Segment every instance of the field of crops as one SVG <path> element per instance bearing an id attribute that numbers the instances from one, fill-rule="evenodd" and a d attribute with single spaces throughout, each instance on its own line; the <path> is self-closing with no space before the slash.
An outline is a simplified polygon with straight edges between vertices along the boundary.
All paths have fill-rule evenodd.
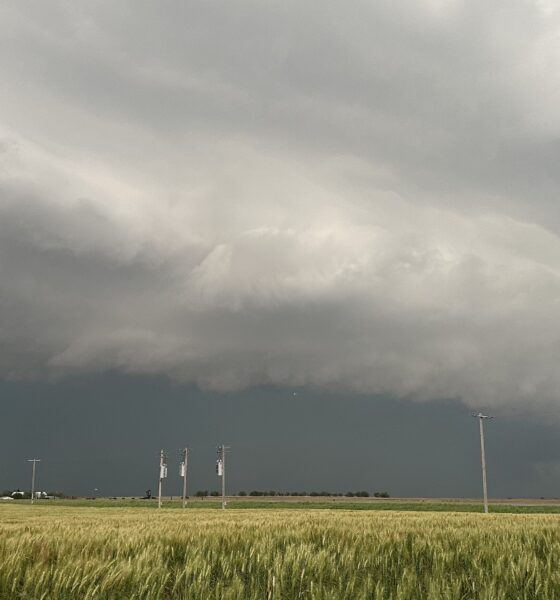
<path id="1" fill-rule="evenodd" d="M 495 600 L 560 598 L 560 518 L 555 515 L 484 515 L 480 514 L 306 510 L 153 510 L 110 508 L 99 509 L 46 506 L 1 505 L 0 510 L 0 598 L 38 599 L 237 599 L 410 599 L 482 599 Z"/>

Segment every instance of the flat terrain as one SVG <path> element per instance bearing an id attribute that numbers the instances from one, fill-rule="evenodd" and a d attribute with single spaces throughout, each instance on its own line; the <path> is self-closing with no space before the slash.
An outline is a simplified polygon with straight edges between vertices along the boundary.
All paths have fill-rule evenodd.
<path id="1" fill-rule="evenodd" d="M 241 510 L 246 509 L 306 509 L 351 510 L 404 511 L 453 512 L 483 512 L 481 500 L 471 499 L 396 498 L 388 499 L 364 498 L 294 497 L 226 497 L 228 508 Z M 157 499 L 145 500 L 129 498 L 96 498 L 98 499 L 39 500 L 35 502 L 34 508 L 56 507 L 69 507 L 157 509 Z M 560 500 L 556 499 L 503 499 L 491 501 L 490 512 L 518 514 L 524 513 L 531 514 L 543 513 L 560 514 Z M 221 509 L 221 499 L 213 497 L 203 499 L 188 499 L 188 509 Z M 182 509 L 182 502 L 175 497 L 166 497 L 163 502 L 164 508 Z M 28 505 L 30 500 L 18 500 L 16 501 L 0 501 L 0 505 Z"/>
<path id="2" fill-rule="evenodd" d="M 290 510 L 246 508 L 223 511 L 211 509 L 186 510 L 109 507 L 98 504 L 99 508 L 49 503 L 31 505 L 18 503 L 0 503 L 0 598 L 43 599 L 248 599 L 379 599 L 543 599 L 560 597 L 560 517 L 555 515 L 479 514 L 461 512 L 367 511 L 294 508 Z"/>

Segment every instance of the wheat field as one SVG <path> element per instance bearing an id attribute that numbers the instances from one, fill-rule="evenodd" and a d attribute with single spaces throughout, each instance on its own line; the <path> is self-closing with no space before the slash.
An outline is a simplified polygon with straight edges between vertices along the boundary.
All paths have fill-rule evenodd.
<path id="1" fill-rule="evenodd" d="M 560 517 L 553 515 L 495 515 L 444 513 L 364 512 L 316 510 L 150 510 L 119 508 L 30 507 L 9 505 L 0 507 L 0 598 L 27 599 L 121 599 L 272 599 L 408 599 L 560 599 Z"/>

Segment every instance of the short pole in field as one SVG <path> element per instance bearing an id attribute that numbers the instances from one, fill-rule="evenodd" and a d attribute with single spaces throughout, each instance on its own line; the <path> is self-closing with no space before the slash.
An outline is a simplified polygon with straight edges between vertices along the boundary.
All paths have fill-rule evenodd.
<path id="1" fill-rule="evenodd" d="M 35 488 L 36 463 L 41 461 L 41 459 L 35 458 L 32 459 L 28 459 L 28 462 L 32 462 L 32 470 L 31 491 L 31 504 L 35 503 L 34 502 Z"/>

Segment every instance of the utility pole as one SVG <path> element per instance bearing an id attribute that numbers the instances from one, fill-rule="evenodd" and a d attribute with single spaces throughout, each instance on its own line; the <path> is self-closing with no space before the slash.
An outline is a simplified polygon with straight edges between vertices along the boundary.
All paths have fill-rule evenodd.
<path id="1" fill-rule="evenodd" d="M 485 450 L 484 433 L 483 420 L 488 419 L 492 419 L 492 416 L 485 415 L 480 412 L 471 416 L 478 418 L 479 422 L 480 437 L 481 455 L 482 477 L 483 486 L 484 508 L 484 513 L 489 513 L 488 505 L 487 486 L 486 467 Z"/>
<path id="2" fill-rule="evenodd" d="M 167 476 L 167 465 L 165 461 L 166 459 L 165 454 L 162 448 L 160 452 L 159 474 L 158 497 L 158 508 L 161 508 L 162 504 L 162 482 Z"/>
<path id="3" fill-rule="evenodd" d="M 188 458 L 189 450 L 186 446 L 183 451 L 183 460 L 180 466 L 180 475 L 183 479 L 182 505 L 183 508 L 186 508 L 187 500 L 186 501 L 187 495 L 187 480 L 188 462 Z"/>
<path id="4" fill-rule="evenodd" d="M 36 464 L 37 462 L 41 462 L 41 459 L 35 458 L 31 459 L 28 459 L 28 462 L 32 462 L 33 463 L 32 468 L 32 473 L 31 494 L 31 504 L 35 503 L 34 502 L 35 484 Z"/>
<path id="5" fill-rule="evenodd" d="M 222 504 L 222 509 L 226 509 L 225 492 L 225 486 L 226 458 L 226 453 L 231 448 L 224 445 L 218 447 L 217 453 L 218 457 L 216 464 L 216 472 L 219 478 L 220 476 L 221 478 Z"/>

